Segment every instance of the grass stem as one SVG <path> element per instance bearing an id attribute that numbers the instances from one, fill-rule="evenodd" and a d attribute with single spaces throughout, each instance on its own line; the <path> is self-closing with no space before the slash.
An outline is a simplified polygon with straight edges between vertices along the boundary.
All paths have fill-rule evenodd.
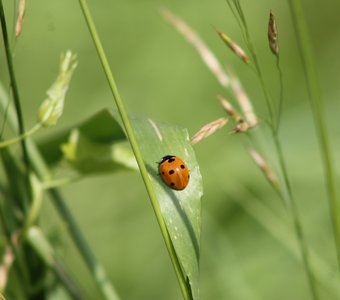
<path id="1" fill-rule="evenodd" d="M 23 115 L 21 107 L 19 93 L 15 75 L 14 68 L 9 40 L 5 15 L 3 4 L 3 0 L 0 0 L 0 19 L 5 52 L 6 54 L 6 58 L 10 80 L 11 85 L 12 89 L 15 108 L 18 124 L 19 135 L 23 135 L 25 131 L 24 124 Z M 26 141 L 27 140 L 23 139 L 20 141 L 23 154 L 23 157 L 26 168 L 27 174 L 28 176 L 29 168 L 29 157 L 27 149 Z M 29 194 L 28 197 L 22 199 L 23 203 L 23 207 L 28 208 L 28 203 L 30 196 Z M 27 185 L 29 188 L 29 180 L 27 175 Z M 27 190 L 30 192 L 30 189 Z"/>
<path id="2" fill-rule="evenodd" d="M 270 117 L 270 126 L 279 164 L 283 178 L 284 190 L 281 194 L 287 205 L 291 215 L 294 228 L 303 262 L 304 267 L 312 296 L 314 300 L 318 300 L 319 298 L 317 292 L 316 283 L 310 262 L 307 244 L 304 236 L 296 202 L 294 198 L 289 179 L 280 141 L 277 134 L 277 129 L 278 120 L 274 109 L 272 100 L 265 83 L 259 62 L 258 61 L 255 49 L 251 40 L 251 38 L 244 14 L 241 6 L 239 0 L 234 0 L 235 5 L 239 13 L 246 35 L 246 41 L 250 52 L 252 56 L 265 98 Z"/>
<path id="3" fill-rule="evenodd" d="M 0 149 L 3 148 L 7 147 L 22 141 L 24 139 L 31 136 L 37 132 L 42 126 L 42 124 L 41 123 L 37 123 L 36 125 L 31 128 L 31 129 L 16 137 L 11 139 L 7 140 L 0 141 Z"/>
<path id="4" fill-rule="evenodd" d="M 320 149 L 323 162 L 329 201 L 330 210 L 333 226 L 335 242 L 336 246 L 339 272 L 340 270 L 340 206 L 338 196 L 338 192 L 336 184 L 336 179 L 335 164 L 332 156 L 330 142 L 326 122 L 323 100 L 319 83 L 315 61 L 308 30 L 303 11 L 303 7 L 301 1 L 297 0 L 289 0 L 290 8 L 299 46 L 309 93 L 312 110 L 316 129 L 319 141 Z"/>
<path id="5" fill-rule="evenodd" d="M 277 117 L 275 131 L 275 133 L 277 136 L 280 125 L 283 106 L 283 75 L 280 64 L 280 58 L 279 54 L 277 54 L 276 59 L 276 65 L 279 76 L 279 101 L 277 109 Z"/>
<path id="6" fill-rule="evenodd" d="M 299 246 L 302 259 L 310 289 L 312 296 L 314 300 L 318 300 L 319 298 L 317 291 L 317 287 L 315 277 L 312 270 L 309 255 L 308 247 L 304 236 L 302 227 L 296 202 L 293 195 L 283 154 L 281 145 L 277 135 L 273 131 L 273 135 L 278 153 L 279 162 L 283 177 L 284 183 L 287 193 L 286 201 L 285 201 L 288 206 L 292 219 L 295 232 Z M 284 197 L 283 193 L 282 195 L 283 199 Z"/>

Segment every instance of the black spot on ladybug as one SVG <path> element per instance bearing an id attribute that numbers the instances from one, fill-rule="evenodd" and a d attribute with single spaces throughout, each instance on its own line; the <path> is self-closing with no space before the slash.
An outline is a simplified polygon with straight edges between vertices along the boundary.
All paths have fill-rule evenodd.
<path id="1" fill-rule="evenodd" d="M 183 170 L 185 167 L 183 164 L 179 166 L 182 168 Z"/>
<path id="2" fill-rule="evenodd" d="M 168 161 L 170 163 L 174 162 L 176 160 L 173 158 L 169 158 Z"/>
<path id="3" fill-rule="evenodd" d="M 162 172 L 162 176 L 163 175 L 166 173 Z"/>
<path id="4" fill-rule="evenodd" d="M 175 185 L 175 183 L 171 182 L 170 184 L 173 188 Z"/>
<path id="5" fill-rule="evenodd" d="M 170 170 L 169 173 L 171 175 L 175 173 L 175 171 L 174 170 Z"/>
<path id="6" fill-rule="evenodd" d="M 190 174 L 188 174 L 188 180 L 190 178 Z"/>

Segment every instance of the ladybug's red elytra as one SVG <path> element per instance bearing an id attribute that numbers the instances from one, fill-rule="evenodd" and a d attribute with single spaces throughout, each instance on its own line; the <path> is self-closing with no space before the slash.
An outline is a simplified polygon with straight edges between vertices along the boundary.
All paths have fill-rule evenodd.
<path id="1" fill-rule="evenodd" d="M 190 177 L 190 173 L 188 168 L 184 161 L 178 157 L 173 155 L 165 155 L 159 163 L 159 173 L 166 185 L 173 189 L 177 190 L 181 190 L 185 189 L 189 182 Z"/>

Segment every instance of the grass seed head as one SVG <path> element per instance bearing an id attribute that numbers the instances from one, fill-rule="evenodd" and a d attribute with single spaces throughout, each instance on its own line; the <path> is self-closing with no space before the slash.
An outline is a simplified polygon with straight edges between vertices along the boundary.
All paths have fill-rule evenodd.
<path id="1" fill-rule="evenodd" d="M 243 133 L 247 131 L 247 130 L 251 128 L 247 122 L 241 118 L 237 124 L 235 128 L 234 128 L 229 132 L 230 134 L 239 133 Z"/>
<path id="2" fill-rule="evenodd" d="M 16 37 L 17 37 L 21 34 L 23 21 L 24 19 L 26 4 L 26 0 L 20 0 L 19 2 L 18 9 L 18 13 L 16 25 L 15 32 Z"/>
<path id="3" fill-rule="evenodd" d="M 272 185 L 276 188 L 280 187 L 279 186 L 279 183 L 277 177 L 264 159 L 255 149 L 249 147 L 248 152 L 254 161 L 259 167 L 262 171 L 267 179 L 270 183 Z"/>
<path id="4" fill-rule="evenodd" d="M 239 79 L 238 78 L 233 72 L 229 70 L 231 87 L 241 109 L 245 119 L 250 128 L 252 128 L 256 126 L 258 122 L 254 111 L 253 106 Z"/>
<path id="5" fill-rule="evenodd" d="M 241 115 L 238 112 L 229 101 L 228 101 L 221 96 L 219 95 L 217 95 L 217 99 L 218 99 L 222 106 L 225 110 L 236 122 L 240 122 L 242 119 Z"/>
<path id="6" fill-rule="evenodd" d="M 271 11 L 269 16 L 268 31 L 268 36 L 269 46 L 273 54 L 277 56 L 279 55 L 279 54 L 278 33 L 276 23 L 275 17 Z"/>
<path id="7" fill-rule="evenodd" d="M 228 123 L 228 119 L 226 118 L 221 118 L 209 123 L 204 126 L 192 137 L 191 142 L 193 145 L 206 138 L 211 135 L 217 130 L 221 128 L 227 124 Z"/>
<path id="8" fill-rule="evenodd" d="M 218 34 L 220 37 L 229 48 L 239 57 L 245 62 L 249 64 L 250 63 L 248 55 L 245 52 L 241 47 L 230 38 L 224 33 L 220 31 L 216 30 Z"/>

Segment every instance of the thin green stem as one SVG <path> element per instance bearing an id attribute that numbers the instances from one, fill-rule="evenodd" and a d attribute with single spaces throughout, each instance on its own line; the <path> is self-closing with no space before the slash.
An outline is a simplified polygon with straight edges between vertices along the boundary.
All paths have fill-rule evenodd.
<path id="1" fill-rule="evenodd" d="M 14 103 L 17 117 L 19 133 L 21 136 L 25 131 L 22 111 L 20 101 L 18 88 L 15 75 L 10 45 L 9 41 L 7 28 L 3 4 L 2 0 L 0 0 L 0 19 L 5 50 L 8 69 L 10 79 L 13 95 Z M 25 139 L 20 140 L 25 166 L 26 164 L 27 173 L 28 175 L 29 167 L 29 158 Z M 22 199 L 24 207 L 28 207 L 26 198 Z M 29 181 L 27 175 L 27 184 L 29 187 Z"/>
<path id="2" fill-rule="evenodd" d="M 177 276 L 184 298 L 185 299 L 192 299 L 190 287 L 187 283 L 169 234 L 164 220 L 155 194 L 140 150 L 127 114 L 122 100 L 119 93 L 112 73 L 101 42 L 94 23 L 91 16 L 86 0 L 79 0 L 88 28 L 90 32 L 107 79 L 118 110 L 126 131 L 127 136 L 129 140 L 137 162 L 146 188 L 157 220 L 165 242 L 168 251 Z"/>
<path id="3" fill-rule="evenodd" d="M 74 300 L 87 300 L 88 298 L 83 293 L 83 292 L 77 285 L 69 275 L 66 271 L 62 263 L 55 257 L 54 259 L 54 263 L 51 267 L 53 271 L 59 279 L 63 284 L 70 295 Z"/>
<path id="4" fill-rule="evenodd" d="M 300 220 L 296 202 L 293 196 L 284 158 L 281 145 L 277 135 L 276 124 L 277 124 L 277 120 L 271 97 L 267 89 L 263 76 L 260 65 L 258 61 L 255 49 L 252 43 L 245 17 L 242 10 L 239 0 L 235 0 L 246 33 L 248 48 L 252 56 L 266 101 L 268 109 L 270 114 L 271 126 L 270 126 L 279 163 L 283 178 L 284 187 L 286 192 L 282 194 L 289 209 L 292 219 L 293 224 L 304 266 L 311 293 L 314 300 L 319 299 L 317 292 L 316 284 L 313 272 L 311 268 L 309 257 L 307 244 L 303 232 Z"/>
<path id="5" fill-rule="evenodd" d="M 317 291 L 316 283 L 314 274 L 311 267 L 309 255 L 308 248 L 303 232 L 302 226 L 300 221 L 299 214 L 296 202 L 293 195 L 283 154 L 281 145 L 277 136 L 273 131 L 273 135 L 278 153 L 279 162 L 283 177 L 284 183 L 287 193 L 286 198 L 283 193 L 282 196 L 287 201 L 285 201 L 289 208 L 290 213 L 292 218 L 293 224 L 299 245 L 300 251 L 302 257 L 303 263 L 306 273 L 307 278 L 313 299 L 315 300 L 319 299 Z"/>
<path id="6" fill-rule="evenodd" d="M 10 146 L 22 141 L 24 139 L 31 136 L 37 132 L 42 126 L 42 124 L 41 123 L 37 123 L 36 125 L 31 128 L 31 129 L 16 137 L 12 139 L 0 141 L 0 149 L 3 148 Z"/>
<path id="7" fill-rule="evenodd" d="M 7 116 L 10 105 L 10 101 L 9 98 L 6 106 L 4 109 L 3 116 L 4 114 L 3 120 L 1 125 L 0 134 L 0 141 L 2 141 L 2 137 L 4 133 L 5 128 L 7 120 Z"/>
<path id="8" fill-rule="evenodd" d="M 324 170 L 325 175 L 332 221 L 333 225 L 334 235 L 337 253 L 339 272 L 340 270 L 340 206 L 336 181 L 335 164 L 332 156 L 330 142 L 327 127 L 323 101 L 317 73 L 317 70 L 308 30 L 303 11 L 303 7 L 301 1 L 297 0 L 289 0 L 290 7 L 299 46 L 309 93 L 316 130 L 318 135 L 321 154 L 323 162 Z"/>
<path id="9" fill-rule="evenodd" d="M 277 115 L 277 120 L 275 129 L 275 133 L 277 136 L 280 125 L 283 106 L 283 74 L 280 65 L 280 57 L 278 53 L 276 56 L 276 65 L 279 76 L 279 99 Z"/>

